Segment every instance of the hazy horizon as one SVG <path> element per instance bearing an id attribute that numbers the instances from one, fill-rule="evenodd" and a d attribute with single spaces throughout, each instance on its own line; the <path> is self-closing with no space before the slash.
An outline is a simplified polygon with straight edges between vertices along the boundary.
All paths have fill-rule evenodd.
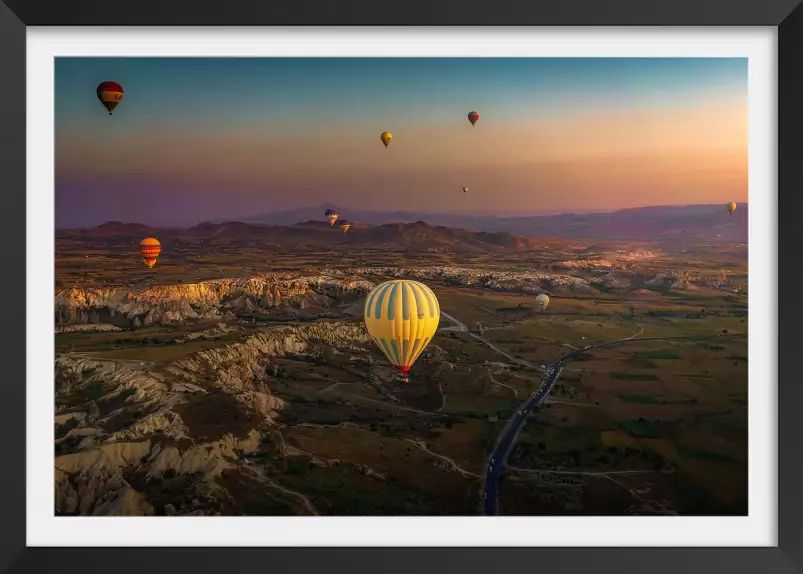
<path id="1" fill-rule="evenodd" d="M 55 67 L 56 227 L 89 227 L 113 220 L 154 225 L 182 225 L 332 204 L 366 212 L 499 213 L 530 215 L 603 212 L 652 205 L 710 204 L 747 201 L 747 59 L 655 58 L 388 59 L 154 58 L 57 58 Z M 95 96 L 95 86 L 105 80 L 118 81 L 126 91 L 123 101 L 110 118 Z M 394 140 L 386 150 L 379 140 L 379 132 L 392 131 Z M 481 113 L 475 129 L 465 117 L 472 109 Z"/>
<path id="2" fill-rule="evenodd" d="M 349 215 L 350 213 L 380 217 L 387 216 L 387 221 L 371 223 L 361 222 L 366 225 L 381 225 L 399 222 L 394 217 L 408 216 L 420 219 L 431 217 L 438 220 L 444 217 L 458 219 L 463 216 L 466 221 L 485 217 L 489 223 L 495 220 L 505 220 L 576 215 L 611 215 L 622 211 L 655 209 L 656 208 L 679 209 L 708 207 L 719 208 L 719 204 L 702 203 L 677 205 L 641 205 L 622 209 L 581 211 L 577 210 L 526 213 L 520 212 L 490 212 L 468 211 L 434 212 L 429 213 L 412 210 L 383 211 L 377 210 L 353 210 L 344 206 L 337 206 L 328 202 L 316 205 L 304 205 L 284 210 L 242 216 L 220 217 L 160 224 L 151 224 L 133 219 L 110 219 L 84 226 L 56 225 L 56 230 L 64 230 L 80 228 L 91 228 L 110 223 L 170 228 L 190 228 L 204 223 L 237 222 L 270 226 L 293 225 L 313 220 L 324 221 L 323 213 L 326 208 L 335 208 L 339 212 L 341 219 L 349 219 L 357 223 L 361 223 L 359 219 Z M 302 215 L 295 221 L 287 219 L 282 223 L 265 223 L 251 219 L 310 211 L 309 215 Z M 746 206 L 748 202 L 736 202 L 740 206 Z M 406 223 L 414 223 L 413 218 Z M 442 225 L 440 222 L 432 225 Z"/>

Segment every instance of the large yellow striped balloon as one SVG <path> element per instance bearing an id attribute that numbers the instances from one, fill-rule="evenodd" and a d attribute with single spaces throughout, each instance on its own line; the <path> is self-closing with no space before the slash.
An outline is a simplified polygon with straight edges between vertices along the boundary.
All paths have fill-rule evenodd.
<path id="1" fill-rule="evenodd" d="M 364 319 L 368 332 L 391 363 L 406 381 L 411 367 L 435 334 L 439 324 L 440 308 L 435 294 L 425 285 L 417 281 L 403 280 L 392 280 L 379 284 L 368 296 L 364 310 Z"/>

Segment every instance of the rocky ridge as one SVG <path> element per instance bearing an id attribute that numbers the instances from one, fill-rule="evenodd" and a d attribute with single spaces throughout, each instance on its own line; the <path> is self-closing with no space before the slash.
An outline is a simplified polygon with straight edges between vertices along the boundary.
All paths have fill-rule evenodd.
<path id="1" fill-rule="evenodd" d="M 459 267 L 444 266 L 439 267 L 405 268 L 401 267 L 361 268 L 354 269 L 352 273 L 358 275 L 382 275 L 423 280 L 438 278 L 456 285 L 471 287 L 478 287 L 500 291 L 535 294 L 560 290 L 595 292 L 594 283 L 601 282 L 596 278 L 589 279 L 540 271 L 528 271 L 524 272 L 489 270 Z"/>
<path id="2" fill-rule="evenodd" d="M 582 277 L 539 270 L 523 271 L 512 271 L 444 266 L 436 267 L 406 268 L 402 267 L 369 267 L 350 269 L 351 275 L 376 276 L 388 276 L 425 281 L 433 279 L 439 279 L 454 285 L 533 295 L 541 293 L 556 294 L 573 292 L 591 294 L 613 289 L 626 290 L 643 286 L 662 286 L 669 289 L 681 289 L 704 282 L 706 277 L 682 271 L 670 274 L 662 273 L 646 278 L 630 273 L 614 274 L 615 265 L 605 260 L 577 260 L 575 265 L 566 265 L 573 269 L 594 273 L 593 275 Z M 336 269 L 330 269 L 326 272 L 334 276 L 341 272 Z"/>
<path id="3" fill-rule="evenodd" d="M 229 496 L 218 480 L 224 471 L 242 467 L 241 454 L 258 450 L 269 442 L 280 453 L 286 451 L 275 416 L 287 405 L 271 391 L 271 359 L 283 355 L 313 355 L 322 344 L 352 353 L 362 351 L 357 345 L 370 339 L 363 326 L 357 323 L 329 322 L 268 329 L 226 346 L 205 350 L 156 368 L 145 368 L 134 362 L 93 359 L 80 354 L 61 355 L 56 358 L 56 429 L 56 514 L 127 515 L 153 515 L 154 504 L 130 482 L 135 478 L 145 484 L 158 483 L 165 474 L 189 480 L 191 502 L 172 510 L 179 514 L 216 513 L 202 510 L 204 501 L 224 500 Z M 215 410 L 226 404 L 225 396 L 244 422 L 239 429 L 213 438 L 199 436 L 184 417 L 195 416 L 193 402 L 213 394 Z M 96 391 L 93 400 L 74 400 L 91 390 Z"/>
<path id="4" fill-rule="evenodd" d="M 359 278 L 317 276 L 295 277 L 284 274 L 254 275 L 182 284 L 159 285 L 140 290 L 112 288 L 70 288 L 58 292 L 55 297 L 56 323 L 62 329 L 64 325 L 109 323 L 124 327 L 163 323 L 178 323 L 190 320 L 211 319 L 229 316 L 238 311 L 251 312 L 262 309 L 286 308 L 299 309 L 312 305 L 324 308 L 336 304 L 353 302 L 367 294 L 374 285 Z"/>

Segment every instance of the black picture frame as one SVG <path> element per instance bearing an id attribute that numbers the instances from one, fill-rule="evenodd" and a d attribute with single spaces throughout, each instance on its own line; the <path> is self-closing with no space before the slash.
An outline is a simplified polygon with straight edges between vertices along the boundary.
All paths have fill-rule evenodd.
<path id="1" fill-rule="evenodd" d="M 251 0 L 140 0 L 132 3 L 91 0 L 72 2 L 61 0 L 5 0 L 0 5 L 0 214 L 7 278 L 0 283 L 7 322 L 17 326 L 2 332 L 3 381 L 2 414 L 4 469 L 0 474 L 2 536 L 0 540 L 0 569 L 4 572 L 125 573 L 254 572 L 262 568 L 276 571 L 311 572 L 369 571 L 385 574 L 429 571 L 466 573 L 542 569 L 561 572 L 649 570 L 653 573 L 709 573 L 803 572 L 803 370 L 801 328 L 803 323 L 801 267 L 803 239 L 800 228 L 803 190 L 803 9 L 797 0 L 678 0 L 659 2 L 628 0 L 495 1 L 489 4 L 453 0 L 389 2 L 308 0 L 304 2 L 255 2 Z M 584 25 L 607 26 L 642 25 L 679 26 L 777 26 L 778 88 L 778 308 L 778 438 L 778 532 L 779 548 L 263 548 L 26 548 L 25 470 L 26 444 L 19 436 L 26 423 L 26 351 L 25 326 L 26 209 L 26 26 L 110 25 L 262 25 L 573 26 Z"/>

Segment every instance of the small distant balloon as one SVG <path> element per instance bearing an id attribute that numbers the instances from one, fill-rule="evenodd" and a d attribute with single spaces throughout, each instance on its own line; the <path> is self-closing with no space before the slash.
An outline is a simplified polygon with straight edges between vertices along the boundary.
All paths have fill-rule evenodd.
<path id="1" fill-rule="evenodd" d="M 737 206 L 736 207 L 736 203 L 732 202 L 730 202 L 727 204 L 727 208 L 728 210 L 730 215 L 732 216 L 732 214 L 735 210 Z"/>
<path id="2" fill-rule="evenodd" d="M 471 111 L 468 115 L 468 119 L 472 125 L 473 126 L 475 126 L 476 122 L 479 120 L 479 116 L 478 112 L 474 111 Z"/>
<path id="3" fill-rule="evenodd" d="M 437 330 L 440 317 L 440 308 L 436 297 L 429 287 L 420 282 L 409 280 L 390 280 L 376 286 L 369 294 L 364 307 L 364 322 L 369 334 L 406 383 L 411 367 L 430 342 Z"/>
<path id="4" fill-rule="evenodd" d="M 380 138 L 385 147 L 387 148 L 388 146 L 392 141 L 393 137 L 391 133 L 389 132 L 382 132 Z"/>
<path id="5" fill-rule="evenodd" d="M 145 238 L 140 243 L 140 252 L 146 265 L 150 268 L 154 266 L 161 249 L 160 242 L 154 238 Z"/>
<path id="6" fill-rule="evenodd" d="M 550 302 L 550 298 L 545 294 L 539 294 L 536 298 L 536 302 L 538 306 L 540 311 L 543 312 L 548 306 Z"/>
<path id="7" fill-rule="evenodd" d="M 463 187 L 462 185 L 462 189 L 463 193 L 466 193 L 468 190 L 467 186 L 464 185 Z"/>
<path id="8" fill-rule="evenodd" d="M 330 224 L 330 227 L 333 227 L 339 216 L 335 211 L 331 209 L 327 209 L 325 213 L 325 217 L 326 217 Z"/>
<path id="9" fill-rule="evenodd" d="M 110 116 L 113 112 L 113 111 L 123 98 L 123 88 L 118 83 L 110 81 L 105 81 L 98 85 L 96 92 L 98 98 L 107 110 Z"/>
<path id="10" fill-rule="evenodd" d="M 344 233 L 348 231 L 352 224 L 348 221 L 347 220 L 343 220 L 342 222 L 341 220 L 341 229 L 342 227 Z"/>

